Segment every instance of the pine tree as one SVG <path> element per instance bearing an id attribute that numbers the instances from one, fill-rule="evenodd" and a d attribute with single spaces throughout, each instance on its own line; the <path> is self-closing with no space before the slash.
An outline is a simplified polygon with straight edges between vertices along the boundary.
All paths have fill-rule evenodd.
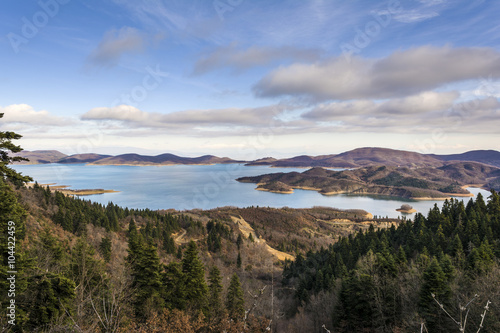
<path id="1" fill-rule="evenodd" d="M 235 321 L 239 321 L 243 320 L 245 312 L 244 307 L 244 297 L 243 290 L 238 276 L 235 272 L 231 279 L 226 298 L 226 307 L 228 314 L 231 319 Z"/>
<path id="2" fill-rule="evenodd" d="M 451 295 L 451 290 L 446 276 L 436 258 L 433 258 L 423 275 L 423 283 L 420 291 L 419 304 L 420 314 L 426 321 L 426 325 L 430 333 L 431 332 L 439 332 L 446 331 L 447 325 L 447 318 L 444 318 L 445 314 L 443 313 L 434 299 L 434 297 L 442 304 L 450 306 L 449 302 Z"/>
<path id="3" fill-rule="evenodd" d="M 199 257 L 196 243 L 194 241 L 190 241 L 182 259 L 182 270 L 185 275 L 185 281 L 186 299 L 189 307 L 195 310 L 206 310 L 208 290 L 204 275 L 205 275 L 204 266 Z"/>
<path id="4" fill-rule="evenodd" d="M 99 248 L 102 255 L 105 261 L 105 262 L 109 262 L 111 258 L 112 244 L 111 239 L 109 236 L 105 236 L 107 237 L 102 238 Z"/>
<path id="5" fill-rule="evenodd" d="M 165 303 L 168 309 L 176 309 L 183 310 L 185 309 L 186 301 L 185 277 L 182 268 L 181 263 L 173 262 L 165 267 L 165 271 L 163 275 L 164 296 Z"/>
<path id="6" fill-rule="evenodd" d="M 134 299 L 133 303 L 136 316 L 139 320 L 146 320 L 149 313 L 159 309 L 164 305 L 162 294 L 162 266 L 160 262 L 156 246 L 154 244 L 144 242 L 137 232 L 135 225 L 132 220 L 129 229 L 129 254 L 127 258 L 128 263 L 131 270 L 132 280 L 132 286 L 135 290 Z"/>
<path id="7" fill-rule="evenodd" d="M 11 162 L 26 161 L 28 159 L 17 156 L 11 156 L 12 153 L 20 153 L 23 149 L 19 146 L 15 145 L 11 140 L 17 140 L 23 137 L 17 133 L 6 131 L 0 131 L 0 181 L 7 179 L 17 185 L 21 185 L 26 182 L 32 181 L 32 178 L 28 176 L 24 176 L 8 166 Z M 4 113 L 0 113 L 0 119 L 4 117 Z"/>
<path id="8" fill-rule="evenodd" d="M 236 242 L 238 249 L 239 251 L 240 249 L 240 248 L 243 243 L 243 239 L 241 235 L 242 234 L 238 234 L 237 240 Z"/>
<path id="9" fill-rule="evenodd" d="M 242 262 L 241 255 L 239 251 L 238 254 L 236 264 L 238 269 L 241 268 Z"/>
<path id="10" fill-rule="evenodd" d="M 209 287 L 208 301 L 209 307 L 208 316 L 211 320 L 215 320 L 216 318 L 221 317 L 223 313 L 222 298 L 222 293 L 223 289 L 222 282 L 222 278 L 220 274 L 220 271 L 217 266 L 213 266 L 210 271 L 208 279 L 209 283 L 208 289 Z"/>

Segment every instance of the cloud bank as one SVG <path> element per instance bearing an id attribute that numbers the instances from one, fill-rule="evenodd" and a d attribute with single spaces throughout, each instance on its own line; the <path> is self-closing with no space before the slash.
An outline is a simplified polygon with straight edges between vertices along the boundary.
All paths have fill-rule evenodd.
<path id="1" fill-rule="evenodd" d="M 326 61 L 311 64 L 297 63 L 276 69 L 261 79 L 253 88 L 255 94 L 260 97 L 302 96 L 316 101 L 360 99 L 382 99 L 408 96 L 435 89 L 448 84 L 487 77 L 500 78 L 500 52 L 490 48 L 460 48 L 423 46 L 403 51 L 397 51 L 385 58 L 374 60 L 370 59 L 354 58 L 349 62 L 342 56 L 332 58 Z"/>

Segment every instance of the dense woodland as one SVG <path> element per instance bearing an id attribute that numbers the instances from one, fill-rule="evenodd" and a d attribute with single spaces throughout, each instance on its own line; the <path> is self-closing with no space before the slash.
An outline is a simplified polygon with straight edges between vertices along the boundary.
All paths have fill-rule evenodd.
<path id="1" fill-rule="evenodd" d="M 478 197 L 465 205 L 457 200 L 446 201 L 442 209 L 434 208 L 425 216 L 418 213 L 413 221 L 400 221 L 399 225 L 384 229 L 371 226 L 349 234 L 331 229 L 319 238 L 321 245 L 315 243 L 314 236 L 298 238 L 296 242 L 284 243 L 285 236 L 291 240 L 309 221 L 294 219 L 292 210 L 246 208 L 239 211 L 263 235 L 288 252 L 296 255 L 295 261 L 279 262 L 251 236 L 245 237 L 223 211 L 201 212 L 197 215 L 189 212 L 138 210 L 119 207 L 113 204 L 103 205 L 67 196 L 36 184 L 31 189 L 23 185 L 30 179 L 13 171 L 8 165 L 13 159 L 6 153 L 20 151 L 11 141 L 21 136 L 10 132 L 0 132 L 0 249 L 2 256 L 0 271 L 1 304 L 0 329 L 4 332 L 328 332 L 500 332 L 500 195 L 494 191 L 489 198 Z M 9 254 L 15 255 L 15 326 L 8 323 L 7 306 L 12 298 L 8 296 Z M 12 247 L 7 243 L 14 224 L 16 247 Z M 324 209 L 321 216 L 326 219 L 330 211 Z M 268 213 L 267 225 L 260 216 Z M 318 210 L 306 214 L 318 217 Z M 329 245 L 321 247 L 329 236 Z"/>

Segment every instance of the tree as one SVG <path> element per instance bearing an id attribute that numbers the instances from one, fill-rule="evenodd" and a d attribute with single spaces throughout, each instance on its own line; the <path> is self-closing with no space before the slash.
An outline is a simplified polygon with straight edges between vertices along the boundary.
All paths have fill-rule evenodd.
<path id="1" fill-rule="evenodd" d="M 32 180 L 32 178 L 28 176 L 24 176 L 11 168 L 7 165 L 13 162 L 23 161 L 27 161 L 27 159 L 19 156 L 11 156 L 12 153 L 20 153 L 23 149 L 19 146 L 15 145 L 11 140 L 17 140 L 23 137 L 17 133 L 6 131 L 0 131 L 0 180 L 5 180 L 6 178 L 11 181 L 19 185 Z M 3 118 L 4 114 L 0 112 L 0 119 Z"/>
<path id="2" fill-rule="evenodd" d="M 242 262 L 241 255 L 239 251 L 238 253 L 237 260 L 236 262 L 237 268 L 241 268 Z"/>
<path id="3" fill-rule="evenodd" d="M 243 243 L 243 239 L 241 235 L 242 234 L 238 234 L 237 240 L 236 242 L 238 249 L 239 251 L 240 249 L 240 248 Z"/>
<path id="4" fill-rule="evenodd" d="M 244 305 L 244 295 L 243 290 L 238 276 L 235 272 L 231 279 L 226 298 L 226 308 L 228 312 L 230 318 L 235 321 L 239 321 L 243 319 L 245 314 Z"/>
<path id="5" fill-rule="evenodd" d="M 444 314 L 440 310 L 434 298 L 438 299 L 444 306 L 449 305 L 449 301 L 451 296 L 451 290 L 445 274 L 436 258 L 433 258 L 423 275 L 423 283 L 420 291 L 419 304 L 420 313 L 426 321 L 429 332 L 440 332 L 447 331 L 447 318 L 444 318 Z"/>
<path id="6" fill-rule="evenodd" d="M 111 240 L 109 236 L 107 236 L 103 238 L 100 244 L 99 248 L 103 257 L 105 261 L 105 262 L 109 262 L 111 258 L 112 244 Z"/>
<path id="7" fill-rule="evenodd" d="M 185 299 L 186 295 L 185 284 L 185 277 L 182 268 L 181 264 L 176 262 L 172 262 L 165 267 L 165 271 L 163 275 L 164 297 L 165 303 L 167 308 L 171 309 L 175 309 L 184 310 L 186 301 Z"/>
<path id="8" fill-rule="evenodd" d="M 182 259 L 182 270 L 185 275 L 185 283 L 186 296 L 185 298 L 190 308 L 194 310 L 206 310 L 208 289 L 204 275 L 205 275 L 204 266 L 199 257 L 196 243 L 194 241 L 190 241 Z"/>
<path id="9" fill-rule="evenodd" d="M 66 312 L 70 305 L 70 301 L 75 297 L 75 285 L 73 281 L 59 274 L 46 273 L 46 274 L 32 276 L 29 280 L 29 289 L 27 295 L 29 299 L 27 302 L 28 306 L 29 319 L 28 326 L 30 332 L 40 328 L 53 323 Z"/>
<path id="10" fill-rule="evenodd" d="M 209 285 L 208 303 L 209 305 L 208 316 L 211 321 L 215 321 L 222 316 L 223 312 L 222 299 L 222 293 L 223 289 L 222 282 L 222 278 L 220 274 L 220 271 L 217 266 L 213 266 L 210 271 L 208 279 Z"/>
<path id="11" fill-rule="evenodd" d="M 151 243 L 146 243 L 137 232 L 135 225 L 131 223 L 129 229 L 129 254 L 127 258 L 131 271 L 132 279 L 132 287 L 135 288 L 134 305 L 136 315 L 139 320 L 146 320 L 149 314 L 163 307 L 162 288 L 162 266 L 160 262 L 156 246 Z"/>

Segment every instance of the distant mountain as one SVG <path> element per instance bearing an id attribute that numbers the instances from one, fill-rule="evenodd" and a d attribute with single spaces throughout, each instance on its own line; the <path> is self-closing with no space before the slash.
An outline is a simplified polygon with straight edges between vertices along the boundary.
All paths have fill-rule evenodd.
<path id="1" fill-rule="evenodd" d="M 265 164 L 277 167 L 320 167 L 343 168 L 355 168 L 375 165 L 402 166 L 414 167 L 427 166 L 437 167 L 444 165 L 443 161 L 435 157 L 414 152 L 381 148 L 359 148 L 344 153 L 333 155 L 311 156 L 303 155 L 285 159 L 281 159 L 258 164 Z M 246 165 L 257 165 L 255 162 L 251 162 Z"/>
<path id="2" fill-rule="evenodd" d="M 493 150 L 474 150 L 476 151 L 471 151 L 460 154 L 444 155 L 427 155 L 432 156 L 443 161 L 473 161 L 500 167 L 500 152 Z"/>
<path id="3" fill-rule="evenodd" d="M 115 156 L 96 154 L 77 154 L 69 156 L 55 150 L 24 151 L 15 155 L 29 158 L 31 162 L 26 162 L 22 164 L 65 163 L 87 163 L 97 165 L 166 165 L 184 164 L 191 165 L 200 164 L 245 163 L 249 166 L 260 166 L 265 165 L 277 167 L 301 167 L 308 168 L 315 167 L 338 168 L 356 168 L 382 165 L 400 167 L 443 167 L 451 162 L 464 161 L 477 162 L 493 166 L 500 167 L 500 152 L 493 150 L 485 150 L 471 151 L 460 154 L 448 155 L 422 154 L 415 152 L 383 148 L 365 147 L 337 154 L 314 156 L 302 155 L 289 158 L 279 159 L 268 157 L 249 162 L 236 160 L 226 157 L 219 157 L 211 155 L 206 155 L 192 158 L 188 157 L 183 157 L 168 153 L 155 156 L 132 154 L 123 154 Z"/>
<path id="4" fill-rule="evenodd" d="M 151 156 L 135 154 L 124 154 L 105 158 L 89 163 L 93 165 L 168 165 L 185 164 L 189 165 L 212 164 L 235 163 L 242 162 L 225 157 L 222 158 L 211 155 L 206 155 L 194 158 L 182 157 L 172 154 L 163 154 L 155 156 Z"/>
<path id="5" fill-rule="evenodd" d="M 90 154 L 76 154 L 62 158 L 57 163 L 69 164 L 74 163 L 89 163 L 97 161 L 106 158 L 111 157 L 111 155 L 105 155 L 89 153 Z"/>
<path id="6" fill-rule="evenodd" d="M 422 154 L 415 152 L 382 148 L 366 147 L 356 149 L 339 154 L 315 156 L 302 155 L 290 158 L 280 159 L 276 159 L 268 158 L 247 163 L 248 166 L 257 165 L 267 165 L 277 167 L 316 167 L 339 168 L 354 168 L 380 165 L 406 167 L 439 167 L 448 164 L 449 161 L 470 161 L 482 163 L 500 167 L 500 152 L 492 150 L 478 151 L 472 151 L 461 154 L 449 155 Z"/>
<path id="7" fill-rule="evenodd" d="M 28 161 L 18 162 L 13 164 L 42 164 L 55 163 L 64 158 L 68 156 L 56 150 L 37 150 L 35 151 L 21 151 L 20 153 L 12 154 L 14 156 L 19 156 L 30 159 Z"/>
<path id="8" fill-rule="evenodd" d="M 54 150 L 42 150 L 38 151 L 23 151 L 14 155 L 29 158 L 30 162 L 22 162 L 18 164 L 35 164 L 58 163 L 68 164 L 85 163 L 95 165 L 168 165 L 185 164 L 189 165 L 208 164 L 243 163 L 246 161 L 239 161 L 231 159 L 227 157 L 219 157 L 211 155 L 206 155 L 192 158 L 188 157 L 183 157 L 168 153 L 155 156 L 151 156 L 135 154 L 124 154 L 115 156 L 89 153 L 90 154 L 75 154 L 70 156 Z"/>

